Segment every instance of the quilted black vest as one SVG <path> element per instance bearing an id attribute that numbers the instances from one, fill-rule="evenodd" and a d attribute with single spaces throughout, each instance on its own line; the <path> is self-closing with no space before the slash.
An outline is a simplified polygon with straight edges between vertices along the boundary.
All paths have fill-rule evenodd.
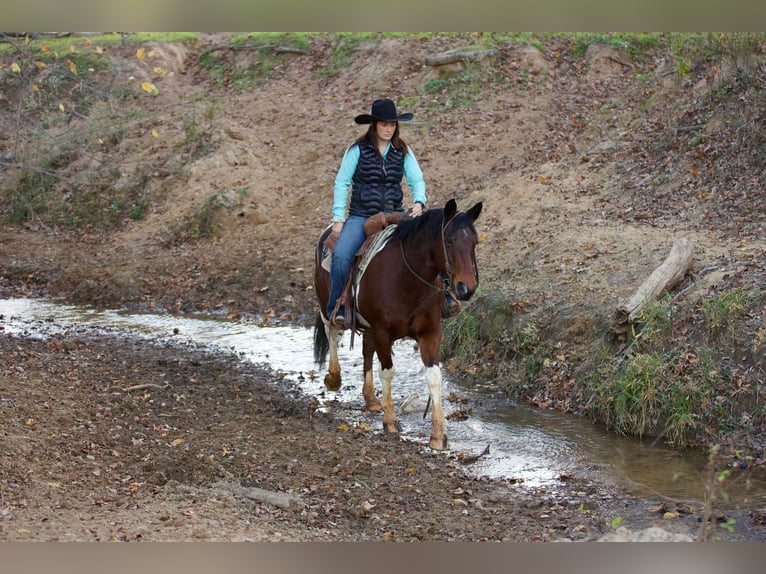
<path id="1" fill-rule="evenodd" d="M 351 199 L 349 207 L 349 214 L 368 217 L 382 211 L 405 211 L 402 204 L 403 196 L 401 184 L 404 173 L 404 155 L 402 151 L 393 147 L 389 149 L 384 162 L 369 142 L 358 143 L 360 150 L 360 156 L 357 168 L 352 179 Z"/>

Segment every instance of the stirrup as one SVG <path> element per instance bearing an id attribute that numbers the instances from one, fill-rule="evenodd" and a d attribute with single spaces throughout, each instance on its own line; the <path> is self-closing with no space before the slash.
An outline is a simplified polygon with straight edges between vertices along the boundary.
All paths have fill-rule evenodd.
<path id="1" fill-rule="evenodd" d="M 330 323 L 337 328 L 342 330 L 347 327 L 346 323 L 345 310 L 342 306 L 330 317 Z M 340 311 L 343 310 L 343 312 Z"/>

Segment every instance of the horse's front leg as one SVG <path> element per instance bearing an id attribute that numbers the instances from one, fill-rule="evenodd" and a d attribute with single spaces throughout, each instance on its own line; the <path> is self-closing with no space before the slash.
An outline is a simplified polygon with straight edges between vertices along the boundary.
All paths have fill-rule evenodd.
<path id="1" fill-rule="evenodd" d="M 373 358 L 375 351 L 375 347 L 371 335 L 365 332 L 363 335 L 363 371 L 364 379 L 362 392 L 365 402 L 365 411 L 380 411 L 382 407 L 380 402 L 375 395 L 373 368 Z"/>
<path id="2" fill-rule="evenodd" d="M 337 391 L 341 388 L 342 382 L 340 365 L 338 355 L 338 344 L 341 332 L 335 327 L 331 325 L 328 321 L 323 318 L 325 329 L 329 344 L 329 352 L 330 356 L 328 366 L 328 372 L 325 376 L 324 383 L 327 389 L 331 391 Z"/>
<path id="3" fill-rule="evenodd" d="M 388 339 L 379 338 L 375 340 L 375 348 L 380 364 L 380 377 L 382 385 L 382 394 L 381 405 L 383 412 L 383 426 L 385 431 L 392 434 L 396 434 L 401 432 L 402 428 L 394 413 L 394 406 L 392 398 L 391 387 L 394 374 L 394 369 L 392 360 L 391 343 Z"/>
<path id="4" fill-rule="evenodd" d="M 445 429 L 445 420 L 442 405 L 442 375 L 438 360 L 440 334 L 438 338 L 426 340 L 422 338 L 419 342 L 421 357 L 426 368 L 426 380 L 432 404 L 432 429 L 428 445 L 435 450 L 449 450 L 449 444 Z"/>

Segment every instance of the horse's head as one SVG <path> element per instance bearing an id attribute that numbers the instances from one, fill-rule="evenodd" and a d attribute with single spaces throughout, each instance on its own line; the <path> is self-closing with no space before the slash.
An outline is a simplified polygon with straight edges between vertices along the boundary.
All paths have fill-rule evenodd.
<path id="1" fill-rule="evenodd" d="M 465 301 L 471 298 L 478 286 L 479 280 L 475 254 L 475 248 L 478 242 L 478 236 L 473 224 L 481 213 L 483 206 L 482 202 L 478 202 L 466 212 L 458 212 L 455 200 L 451 199 L 445 206 L 442 232 L 446 257 L 446 270 L 454 287 L 455 294 L 460 300 Z"/>

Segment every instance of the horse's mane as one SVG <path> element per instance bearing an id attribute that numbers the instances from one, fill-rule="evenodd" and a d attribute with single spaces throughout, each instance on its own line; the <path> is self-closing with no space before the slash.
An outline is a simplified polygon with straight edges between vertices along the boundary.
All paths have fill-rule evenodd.
<path id="1" fill-rule="evenodd" d="M 396 229 L 392 234 L 392 238 L 397 238 L 404 244 L 414 237 L 422 234 L 430 238 L 434 238 L 439 237 L 444 216 L 442 208 L 426 210 L 422 215 L 399 222 Z"/>
<path id="2" fill-rule="evenodd" d="M 421 216 L 401 221 L 397 226 L 396 230 L 392 233 L 392 237 L 398 238 L 402 243 L 406 243 L 413 238 L 423 236 L 433 239 L 440 237 L 444 218 L 444 211 L 442 208 L 426 210 Z M 459 212 L 453 217 L 454 224 L 450 226 L 450 232 L 466 226 L 474 230 L 473 221 L 463 212 Z"/>

